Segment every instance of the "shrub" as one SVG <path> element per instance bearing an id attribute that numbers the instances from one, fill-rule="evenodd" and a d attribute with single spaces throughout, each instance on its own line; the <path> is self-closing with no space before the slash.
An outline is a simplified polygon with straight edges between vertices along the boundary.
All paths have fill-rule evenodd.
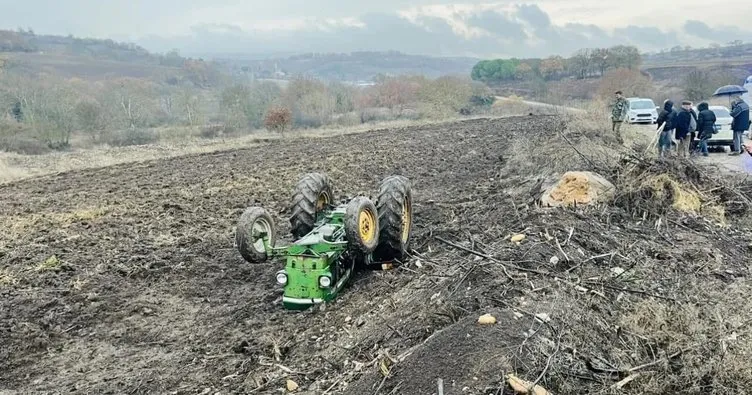
<path id="1" fill-rule="evenodd" d="M 8 152 L 12 152 L 25 155 L 40 155 L 45 154 L 51 151 L 51 148 L 44 142 L 36 139 L 21 137 L 22 138 L 8 139 L 0 139 L 0 150 Z"/>
<path id="2" fill-rule="evenodd" d="M 50 152 L 51 149 L 45 141 L 34 137 L 34 130 L 25 124 L 12 121 L 5 121 L 0 118 L 0 150 L 8 152 L 13 152 L 26 155 L 40 155 Z"/>
<path id="3" fill-rule="evenodd" d="M 467 106 L 472 95 L 472 88 L 468 80 L 449 76 L 440 77 L 421 87 L 419 94 L 423 107 L 424 112 L 431 116 L 439 118 L 456 115 Z"/>
<path id="4" fill-rule="evenodd" d="M 281 133 L 288 129 L 292 124 L 292 112 L 288 108 L 282 107 L 272 107 L 267 112 L 264 121 L 265 128 L 270 131 Z"/>
<path id="5" fill-rule="evenodd" d="M 94 101 L 81 101 L 76 106 L 74 110 L 76 115 L 77 125 L 81 131 L 85 132 L 93 142 L 101 139 L 103 131 L 107 128 L 106 119 L 100 104 Z"/>
<path id="6" fill-rule="evenodd" d="M 474 81 L 473 81 L 471 85 L 472 91 L 470 99 L 470 104 L 477 106 L 484 107 L 488 107 L 494 104 L 496 98 L 490 88 L 484 84 Z"/>
<path id="7" fill-rule="evenodd" d="M 250 85 L 237 84 L 227 88 L 221 93 L 220 102 L 220 109 L 226 124 L 227 123 L 239 128 L 244 128 L 248 127 L 255 128 L 262 126 L 264 115 L 268 107 L 280 97 L 281 93 L 279 86 L 274 83 L 265 81 L 254 83 Z"/>
<path id="8" fill-rule="evenodd" d="M 312 79 L 299 78 L 291 81 L 286 89 L 283 101 L 286 107 L 290 108 L 292 112 L 295 125 L 303 127 L 319 127 L 330 122 L 332 116 L 335 112 L 337 105 L 337 97 L 330 91 L 326 85 L 319 81 Z"/>
<path id="9" fill-rule="evenodd" d="M 398 117 L 401 119 L 413 120 L 417 120 L 420 119 L 420 114 L 418 111 L 410 109 L 405 109 L 400 112 Z"/>
<path id="10" fill-rule="evenodd" d="M 361 118 L 360 113 L 354 111 L 350 112 L 333 117 L 335 121 L 337 125 L 347 127 L 355 126 L 361 124 Z"/>
<path id="11" fill-rule="evenodd" d="M 381 107 L 377 107 L 373 108 L 365 108 L 361 110 L 360 115 L 361 123 L 363 123 L 389 121 L 394 119 L 392 112 L 389 108 Z"/>
<path id="12" fill-rule="evenodd" d="M 420 87 L 427 82 L 419 77 L 411 77 L 403 76 L 401 77 L 391 77 L 379 82 L 375 87 L 375 92 L 376 106 L 382 107 L 386 107 L 393 110 L 400 111 L 410 106 L 414 107 Z"/>
<path id="13" fill-rule="evenodd" d="M 143 129 L 128 129 L 119 132 L 113 133 L 110 137 L 108 142 L 110 146 L 119 147 L 134 146 L 151 144 L 156 142 L 159 140 L 159 136 L 151 130 Z"/>
<path id="14" fill-rule="evenodd" d="M 201 137 L 209 139 L 218 137 L 223 134 L 225 128 L 225 124 L 209 124 L 211 125 L 206 125 L 202 127 L 199 133 Z"/>

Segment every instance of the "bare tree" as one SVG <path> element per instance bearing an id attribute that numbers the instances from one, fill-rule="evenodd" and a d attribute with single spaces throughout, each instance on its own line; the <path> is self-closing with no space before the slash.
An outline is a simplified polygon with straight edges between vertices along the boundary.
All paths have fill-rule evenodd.
<path id="1" fill-rule="evenodd" d="M 593 51 L 591 55 L 593 64 L 599 71 L 600 75 L 604 75 L 610 64 L 610 53 L 609 49 L 603 48 L 598 48 Z"/>
<path id="2" fill-rule="evenodd" d="M 694 70 L 687 74 L 685 78 L 683 91 L 687 99 L 697 101 L 707 99 L 713 92 L 714 87 L 712 81 L 708 72 L 703 70 Z"/>
<path id="3" fill-rule="evenodd" d="M 589 76 L 592 68 L 592 50 L 587 48 L 578 50 L 570 60 L 570 64 L 571 70 L 578 78 L 583 79 Z"/>
<path id="4" fill-rule="evenodd" d="M 603 98 L 611 98 L 615 91 L 621 90 L 625 96 L 652 97 L 655 89 L 651 80 L 637 70 L 631 70 L 627 68 L 620 68 L 606 72 L 599 85 L 598 92 L 599 96 Z"/>

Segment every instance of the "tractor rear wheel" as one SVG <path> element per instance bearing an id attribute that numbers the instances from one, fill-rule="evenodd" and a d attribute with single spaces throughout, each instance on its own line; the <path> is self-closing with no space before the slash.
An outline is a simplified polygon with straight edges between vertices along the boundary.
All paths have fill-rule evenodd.
<path id="1" fill-rule="evenodd" d="M 258 263 L 266 261 L 268 255 L 264 244 L 263 235 L 267 234 L 269 246 L 273 247 L 276 242 L 276 233 L 273 221 L 271 217 L 264 208 L 258 207 L 249 207 L 241 216 L 237 224 L 235 239 L 236 245 L 242 257 L 247 261 L 251 263 Z"/>
<path id="2" fill-rule="evenodd" d="M 405 257 L 412 232 L 412 194 L 410 181 L 405 176 L 389 176 L 384 179 L 380 186 L 376 204 L 379 218 L 380 234 L 379 244 L 374 255 L 377 260 L 384 261 L 399 260 Z"/>
<path id="3" fill-rule="evenodd" d="M 366 197 L 359 196 L 350 201 L 347 206 L 344 221 L 344 225 L 347 239 L 352 251 L 358 254 L 366 255 L 372 253 L 378 245 L 379 237 L 379 226 L 377 210 L 374 204 Z"/>
<path id="4" fill-rule="evenodd" d="M 299 239 L 312 231 L 318 214 L 333 202 L 333 196 L 331 182 L 327 175 L 320 173 L 310 173 L 302 177 L 295 187 L 292 198 L 290 224 L 291 222 L 291 233 L 295 239 Z"/>

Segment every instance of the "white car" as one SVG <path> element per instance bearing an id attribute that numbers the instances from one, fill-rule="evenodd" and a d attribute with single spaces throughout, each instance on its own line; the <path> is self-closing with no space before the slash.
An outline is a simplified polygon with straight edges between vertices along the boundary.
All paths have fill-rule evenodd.
<path id="1" fill-rule="evenodd" d="M 646 123 L 653 124 L 657 122 L 658 112 L 654 103 L 650 98 L 641 98 L 633 97 L 631 98 L 627 98 L 628 105 L 629 105 L 626 118 L 626 122 L 629 124 L 640 123 Z"/>
<path id="2" fill-rule="evenodd" d="M 709 106 L 709 110 L 713 111 L 716 117 L 715 127 L 718 131 L 708 141 L 708 146 L 729 146 L 733 151 L 733 133 L 731 126 L 733 119 L 728 108 L 724 106 Z M 700 114 L 696 107 L 693 107 L 695 113 Z"/>

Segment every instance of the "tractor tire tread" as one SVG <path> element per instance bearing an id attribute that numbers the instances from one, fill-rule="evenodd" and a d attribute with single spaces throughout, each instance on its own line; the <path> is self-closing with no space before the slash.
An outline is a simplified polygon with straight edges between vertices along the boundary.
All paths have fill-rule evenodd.
<path id="1" fill-rule="evenodd" d="M 378 231 L 379 227 L 378 216 L 378 212 L 373 202 L 369 199 L 362 196 L 357 196 L 348 203 L 344 219 L 344 224 L 346 236 L 348 241 L 349 247 L 354 253 L 361 256 L 371 254 L 377 248 L 379 241 L 379 235 Z M 376 233 L 374 238 L 371 243 L 367 243 L 361 239 L 359 231 L 359 214 L 364 209 L 370 209 L 374 215 Z"/>
<path id="2" fill-rule="evenodd" d="M 253 224 L 260 218 L 266 220 L 270 226 L 271 230 L 270 244 L 274 246 L 276 242 L 276 232 L 273 221 L 271 217 L 264 208 L 258 207 L 249 207 L 243 212 L 238 221 L 235 237 L 235 244 L 242 257 L 249 263 L 257 263 L 264 262 L 268 256 L 266 252 L 260 252 L 253 248 L 252 232 Z"/>
<path id="3" fill-rule="evenodd" d="M 313 230 L 316 217 L 316 205 L 320 194 L 324 193 L 328 194 L 329 198 L 333 199 L 331 182 L 328 176 L 322 173 L 308 173 L 302 177 L 295 187 L 291 201 L 291 213 L 290 217 L 291 231 L 294 238 L 298 239 L 304 236 Z"/>
<path id="4" fill-rule="evenodd" d="M 376 258 L 383 261 L 398 259 L 403 259 L 406 254 L 412 229 L 409 230 L 407 243 L 402 241 L 402 226 L 403 202 L 407 200 L 408 206 L 412 207 L 412 196 L 410 180 L 403 176 L 389 176 L 384 179 L 380 186 L 376 204 L 379 217 L 379 225 L 380 241 L 375 253 Z M 412 219 L 409 226 L 412 228 Z"/>

